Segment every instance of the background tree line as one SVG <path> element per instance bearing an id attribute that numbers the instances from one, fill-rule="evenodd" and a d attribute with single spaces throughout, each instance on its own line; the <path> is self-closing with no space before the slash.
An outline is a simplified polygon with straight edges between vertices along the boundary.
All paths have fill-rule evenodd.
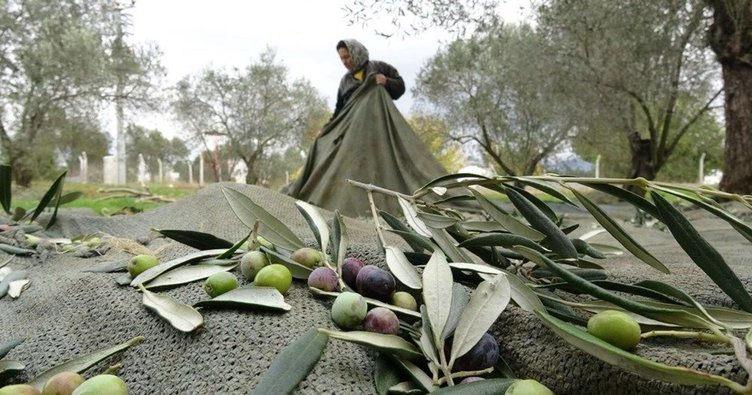
<path id="1" fill-rule="evenodd" d="M 532 0 L 535 26 L 505 26 L 494 0 L 471 0 L 448 2 L 444 0 L 385 0 L 377 6 L 360 3 L 347 10 L 354 23 L 369 24 L 388 13 L 396 33 L 411 34 L 431 26 L 454 31 L 461 37 L 437 54 L 424 68 L 417 91 L 446 119 L 457 124 L 452 138 L 474 142 L 484 150 L 486 160 L 503 172 L 528 172 L 535 167 L 510 160 L 517 152 L 529 160 L 536 158 L 536 152 L 527 151 L 531 145 L 537 146 L 538 154 L 546 157 L 548 144 L 557 140 L 549 133 L 562 123 L 560 117 L 546 119 L 554 108 L 575 104 L 559 116 L 574 120 L 571 141 L 574 151 L 589 160 L 601 152 L 612 176 L 688 178 L 688 163 L 706 152 L 711 165 L 723 162 L 722 190 L 752 194 L 752 8 L 751 0 L 712 1 L 708 0 L 611 1 L 601 0 Z M 515 65 L 504 57 L 517 51 L 513 57 L 527 66 L 501 80 L 494 78 Z M 530 74 L 537 74 L 537 84 L 523 84 Z M 542 105 L 543 100 L 558 96 L 555 105 Z M 531 128 L 531 118 L 548 127 Z M 723 108 L 723 127 L 718 126 L 719 108 Z M 535 115 L 539 102 L 547 111 Z M 531 52 L 517 50 L 524 43 Z M 524 89 L 527 94 L 507 94 Z M 517 163 L 516 169 L 504 161 Z"/>
<path id="2" fill-rule="evenodd" d="M 749 0 L 719 2 L 695 0 L 624 1 L 588 0 L 549 0 L 533 2 L 533 18 L 529 24 L 505 24 L 493 1 L 385 0 L 377 10 L 361 4 L 350 9 L 356 21 L 386 12 L 405 16 L 393 19 L 392 33 L 412 34 L 436 25 L 458 34 L 425 63 L 412 90 L 419 103 L 408 120 L 449 171 L 455 171 L 475 160 L 501 173 L 522 174 L 556 170 L 555 155 L 570 151 L 591 163 L 601 154 L 603 176 L 659 178 L 694 182 L 698 158 L 705 152 L 707 169 L 724 168 L 723 188 L 748 193 L 752 187 L 750 154 L 752 101 L 750 79 L 752 44 L 752 11 Z M 241 68 L 210 68 L 185 77 L 172 87 L 163 86 L 159 48 L 129 43 L 127 32 L 127 12 L 103 0 L 5 0 L 0 13 L 0 146 L 3 159 L 13 165 L 18 184 L 55 173 L 61 165 L 75 168 L 79 153 L 86 150 L 91 163 L 99 163 L 112 144 L 99 119 L 99 113 L 120 98 L 131 115 L 144 111 L 169 112 L 182 128 L 181 136 L 170 139 L 133 121 L 126 129 L 129 143 L 128 169 L 135 173 L 138 153 L 143 154 L 150 172 L 155 175 L 157 158 L 187 178 L 187 163 L 192 162 L 196 177 L 200 154 L 204 158 L 206 180 L 227 181 L 238 167 L 248 169 L 245 181 L 278 188 L 299 170 L 317 131 L 326 122 L 330 111 L 322 95 L 306 79 L 294 79 L 270 48 Z M 406 24 L 404 18 L 420 19 L 420 24 Z M 119 35 L 118 24 L 125 21 L 125 35 Z M 118 80 L 126 87 L 117 91 Z"/>

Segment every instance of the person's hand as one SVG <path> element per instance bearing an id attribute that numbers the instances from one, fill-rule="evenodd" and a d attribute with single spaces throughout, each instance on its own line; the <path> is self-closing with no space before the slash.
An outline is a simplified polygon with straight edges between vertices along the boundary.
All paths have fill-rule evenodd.
<path id="1" fill-rule="evenodd" d="M 376 74 L 375 79 L 376 79 L 376 83 L 379 85 L 385 86 L 387 81 L 387 78 L 382 74 Z"/>

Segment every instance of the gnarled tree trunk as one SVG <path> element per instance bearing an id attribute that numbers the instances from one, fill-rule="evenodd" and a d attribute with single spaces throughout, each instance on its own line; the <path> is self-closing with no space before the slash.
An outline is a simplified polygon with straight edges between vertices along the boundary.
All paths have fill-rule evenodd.
<path id="1" fill-rule="evenodd" d="M 752 0 L 707 0 L 707 4 L 713 9 L 713 22 L 708 31 L 708 42 L 721 64 L 724 81 L 726 132 L 724 173 L 720 186 L 724 191 L 743 194 L 752 194 Z"/>
<path id="2" fill-rule="evenodd" d="M 752 65 L 738 63 L 723 64 L 723 77 L 725 92 L 725 107 L 726 129 L 724 172 L 720 188 L 725 191 L 743 194 L 752 194 Z"/>

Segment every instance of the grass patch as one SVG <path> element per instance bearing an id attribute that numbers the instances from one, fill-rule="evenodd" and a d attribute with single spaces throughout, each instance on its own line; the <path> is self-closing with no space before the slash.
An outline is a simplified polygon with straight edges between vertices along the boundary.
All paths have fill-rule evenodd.
<path id="1" fill-rule="evenodd" d="M 120 197 L 104 199 L 109 196 L 122 195 L 122 192 L 104 192 L 103 190 L 114 187 L 110 185 L 65 183 L 63 193 L 78 191 L 83 192 L 83 196 L 74 201 L 60 206 L 67 208 L 88 208 L 99 214 L 115 212 L 124 208 L 131 208 L 135 211 L 144 211 L 156 208 L 166 203 L 140 200 L 134 197 Z M 21 207 L 28 210 L 34 208 L 49 186 L 50 181 L 33 182 L 31 188 L 19 188 L 14 186 L 12 207 Z M 195 193 L 198 189 L 198 185 L 178 184 L 172 186 L 161 184 L 151 184 L 146 185 L 153 194 L 169 198 L 178 199 Z M 144 190 L 137 184 L 130 184 L 125 187 L 137 190 Z"/>

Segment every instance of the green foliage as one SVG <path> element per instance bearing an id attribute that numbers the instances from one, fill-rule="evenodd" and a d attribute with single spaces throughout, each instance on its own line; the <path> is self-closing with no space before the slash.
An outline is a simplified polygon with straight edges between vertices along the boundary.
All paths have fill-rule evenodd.
<path id="1" fill-rule="evenodd" d="M 546 55 L 544 42 L 540 34 L 528 25 L 515 26 L 505 24 L 451 43 L 428 61 L 419 74 L 415 92 L 421 100 L 437 110 L 440 117 L 450 126 L 455 139 L 479 147 L 487 161 L 504 174 L 533 174 L 540 162 L 555 151 L 572 133 L 577 110 L 562 92 L 573 89 L 562 85 L 566 80 L 560 77 L 554 64 Z"/>
<path id="2" fill-rule="evenodd" d="M 179 138 L 175 137 L 168 139 L 158 130 L 154 129 L 150 130 L 134 124 L 129 124 L 126 129 L 127 143 L 128 148 L 127 157 L 127 167 L 130 179 L 136 179 L 138 168 L 138 155 L 142 153 L 148 171 L 154 180 L 159 174 L 158 160 L 162 160 L 165 174 L 168 167 L 178 169 L 185 167 L 186 163 L 181 163 L 184 159 L 188 157 L 189 151 L 184 141 Z"/>
<path id="3" fill-rule="evenodd" d="M 151 104 L 155 86 L 152 82 L 163 71 L 156 60 L 157 52 L 156 48 L 128 46 L 123 40 L 117 40 L 116 22 L 121 16 L 114 7 L 106 6 L 96 0 L 71 0 L 62 2 L 47 0 L 22 1 L 10 0 L 0 4 L 0 20 L 5 21 L 0 28 L 3 38 L 0 44 L 0 69 L 12 71 L 0 74 L 0 101 L 5 111 L 0 121 L 0 143 L 4 157 L 13 167 L 15 181 L 27 187 L 32 179 L 55 171 L 55 149 L 61 149 L 66 161 L 71 161 L 71 146 L 81 147 L 93 142 L 102 142 L 101 136 L 85 143 L 56 146 L 56 133 L 67 134 L 70 128 L 84 127 L 84 131 L 92 129 L 92 124 L 81 119 L 94 119 L 91 114 L 97 114 L 101 104 L 112 101 L 119 81 L 121 89 L 118 96 L 126 107 L 140 107 Z"/>
<path id="4" fill-rule="evenodd" d="M 207 136 L 219 136 L 234 157 L 242 160 L 248 169 L 246 183 L 256 183 L 261 181 L 265 171 L 276 167 L 271 163 L 278 164 L 289 159 L 277 155 L 294 147 L 299 148 L 301 143 L 310 133 L 312 124 L 318 124 L 327 110 L 325 103 L 313 86 L 306 79 L 291 81 L 286 68 L 276 57 L 272 50 L 267 50 L 244 69 L 223 70 L 219 69 L 206 69 L 198 75 L 184 78 L 176 86 L 176 96 L 172 104 L 173 109 L 191 137 L 205 148 Z M 299 162 L 295 161 L 294 166 L 299 166 Z"/>
<path id="5" fill-rule="evenodd" d="M 417 115 L 408 119 L 408 122 L 417 135 L 427 146 L 429 150 L 444 167 L 450 173 L 455 173 L 465 166 L 464 155 L 460 144 L 450 140 L 451 137 L 449 129 L 444 121 L 438 117 L 429 115 Z"/>
<path id="6" fill-rule="evenodd" d="M 749 239 L 749 226 L 709 198 L 722 197 L 738 201 L 752 210 L 752 199 L 707 189 L 691 188 L 636 179 L 601 179 L 547 176 L 489 178 L 464 175 L 449 175 L 432 181 L 409 197 L 382 189 L 377 190 L 397 197 L 403 209 L 407 225 L 387 215 L 387 222 L 410 244 L 419 237 L 432 253 L 431 257 L 421 253 L 422 276 L 423 310 L 420 333 L 408 335 L 420 348 L 434 377 L 433 384 L 453 381 L 452 360 L 474 344 L 505 306 L 504 296 L 491 296 L 495 292 L 509 292 L 509 297 L 521 308 L 533 312 L 558 336 L 572 345 L 604 361 L 646 378 L 691 385 L 722 385 L 735 392 L 746 393 L 752 389 L 752 380 L 744 386 L 724 377 L 690 369 L 663 364 L 618 348 L 589 334 L 582 326 L 586 321 L 574 311 L 587 315 L 607 310 L 623 311 L 640 324 L 669 330 L 644 333 L 639 337 L 668 336 L 698 339 L 732 345 L 741 366 L 749 366 L 745 343 L 734 331 L 740 323 L 744 329 L 752 328 L 752 297 L 719 252 L 702 237 L 685 216 L 662 196 L 669 196 L 688 201 L 726 222 L 743 236 Z M 627 250 L 646 263 L 670 276 L 670 267 L 665 266 L 601 208 L 580 192 L 590 188 L 620 198 L 651 213 L 667 226 L 682 248 L 708 277 L 744 311 L 705 307 L 683 290 L 651 278 L 631 285 L 608 280 L 609 270 L 591 259 L 608 260 L 614 249 L 569 238 L 567 228 L 547 203 L 518 187 L 521 182 L 558 200 L 575 203 L 558 189 L 566 188 L 608 233 Z M 456 192 L 471 192 L 491 227 L 478 227 L 464 214 L 443 203 L 428 204 L 424 197 L 437 186 Z M 463 310 L 454 338 L 450 361 L 442 359 L 444 343 L 435 334 L 446 331 L 455 298 L 451 290 L 460 275 L 464 284 L 477 288 Z M 506 195 L 517 212 L 512 213 L 488 200 L 480 191 L 488 189 Z M 614 186 L 620 184 L 631 185 L 649 191 L 647 199 Z M 390 264 L 390 270 L 404 283 L 410 271 L 401 266 Z M 354 334 L 338 338 L 383 349 L 383 345 L 370 345 Z M 469 263 L 464 250 L 475 253 L 484 263 Z M 499 252 L 506 257 L 503 261 L 494 259 L 492 252 Z M 365 184 L 354 184 L 373 193 L 375 188 Z M 419 374 L 412 379 L 419 385 L 424 381 Z M 466 344 L 456 344 L 467 336 L 473 338 Z M 529 237 L 532 230 L 546 237 Z M 661 302 L 636 298 L 631 295 L 657 299 Z M 397 251 L 387 250 L 387 260 Z M 500 288 L 500 279 L 507 285 Z"/>
<path id="7" fill-rule="evenodd" d="M 725 131 L 713 113 L 704 113 L 697 120 L 692 127 L 688 129 L 684 138 L 680 139 L 672 155 L 668 159 L 665 166 L 661 169 L 657 179 L 674 182 L 696 182 L 698 175 L 698 164 L 702 153 L 706 153 L 705 162 L 705 175 L 714 170 L 721 170 L 723 166 L 723 152 Z M 584 159 L 594 163 L 598 154 L 602 155 L 601 162 L 601 177 L 621 177 L 629 173 L 631 166 L 631 156 L 628 140 L 618 136 L 619 131 L 609 127 L 585 129 L 573 139 L 573 150 Z M 684 104 L 690 98 L 679 102 L 680 122 L 672 123 L 671 134 L 679 132 L 680 125 L 686 122 L 692 107 Z"/>

